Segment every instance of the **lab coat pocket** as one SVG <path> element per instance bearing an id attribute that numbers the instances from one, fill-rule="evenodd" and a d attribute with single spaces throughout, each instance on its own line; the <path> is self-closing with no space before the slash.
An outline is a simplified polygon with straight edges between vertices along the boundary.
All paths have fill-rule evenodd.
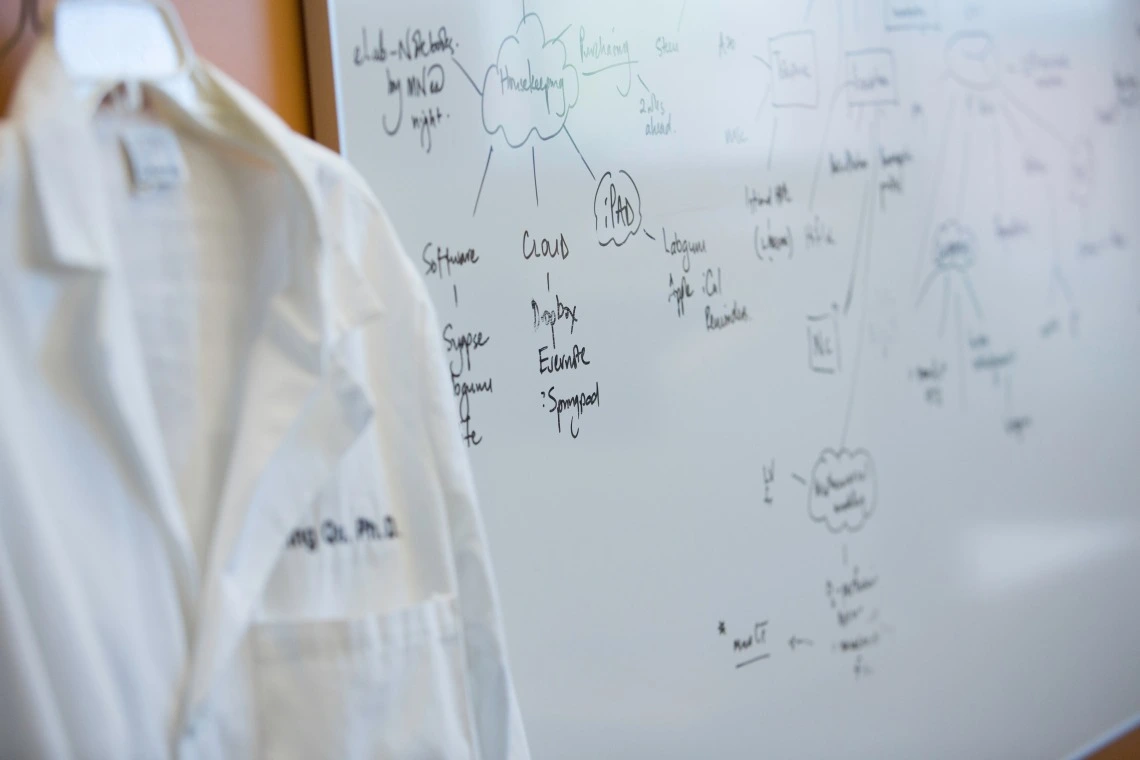
<path id="1" fill-rule="evenodd" d="M 466 760 L 474 756 L 461 639 L 453 597 L 437 596 L 425 602 L 386 614 L 355 619 L 255 625 L 251 632 L 256 665 L 256 690 L 261 756 L 272 760 L 331 758 L 339 760 Z"/>

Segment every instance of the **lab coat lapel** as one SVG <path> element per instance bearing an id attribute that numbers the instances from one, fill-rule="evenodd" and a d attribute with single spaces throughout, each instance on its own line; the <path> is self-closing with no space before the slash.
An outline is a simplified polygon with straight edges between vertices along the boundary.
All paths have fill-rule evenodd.
<path id="1" fill-rule="evenodd" d="M 383 307 L 344 248 L 349 215 L 338 178 L 315 172 L 294 142 L 296 138 L 274 114 L 205 63 L 195 71 L 194 82 L 212 115 L 228 127 L 256 136 L 278 159 L 300 194 L 299 214 L 286 215 L 302 228 L 296 251 L 282 252 L 266 277 L 264 317 L 248 359 L 238 431 L 200 594 L 197 564 L 168 467 L 116 253 L 110 214 L 101 193 L 99 153 L 91 128 L 53 47 L 45 40 L 32 54 L 13 102 L 21 124 L 37 202 L 38 222 L 47 244 L 31 256 L 31 265 L 61 285 L 56 305 L 31 332 L 42 337 L 45 373 L 66 395 L 95 412 L 95 429 L 112 443 L 164 530 L 168 550 L 183 581 L 181 603 L 194 635 L 182 716 L 184 723 L 194 718 L 244 635 L 257 600 L 298 517 L 334 473 L 340 460 L 372 419 L 372 405 L 350 359 L 358 328 L 381 313 Z"/>
<path id="2" fill-rule="evenodd" d="M 190 690 L 189 719 L 208 694 L 215 680 L 244 635 L 259 596 L 297 518 L 333 474 L 337 465 L 372 417 L 372 407 L 364 391 L 341 362 L 333 359 L 323 371 L 294 355 L 294 350 L 307 351 L 315 346 L 290 345 L 295 339 L 281 326 L 269 328 L 254 352 L 246 400 L 250 407 L 243 416 L 229 483 L 222 505 L 202 601 Z"/>
<path id="3" fill-rule="evenodd" d="M 272 318 L 251 359 L 245 410 L 216 530 L 201 605 L 186 718 L 192 721 L 230 657 L 234 654 L 247 629 L 257 601 L 297 519 L 336 470 L 338 463 L 372 418 L 372 407 L 364 390 L 340 359 L 332 356 L 323 368 L 315 362 L 318 344 L 304 345 L 299 335 L 280 321 L 280 313 Z"/>
<path id="4" fill-rule="evenodd" d="M 198 592 L 199 568 L 172 476 L 144 368 L 144 363 L 134 323 L 129 313 L 125 295 L 114 292 L 124 287 L 120 277 L 104 280 L 101 302 L 94 305 L 98 313 L 88 322 L 99 332 L 92 339 L 82 341 L 87 367 L 88 386 L 112 425 L 143 488 L 143 501 L 154 508 L 161 526 L 164 543 L 180 582 L 180 606 L 187 620 L 192 616 Z"/>
<path id="5" fill-rule="evenodd" d="M 109 211 L 99 182 L 102 173 L 97 146 L 86 118 L 72 96 L 71 85 L 49 42 L 42 42 L 27 65 L 14 100 L 14 113 L 18 114 L 36 202 L 37 219 L 45 245 L 33 252 L 28 262 L 57 283 L 62 291 L 52 311 L 43 317 L 46 330 L 38 330 L 42 371 L 50 384 L 80 412 L 107 443 L 143 503 L 153 510 L 180 582 L 182 610 L 191 615 L 198 577 L 195 557 L 167 463 L 145 373 L 141 351 L 116 258 Z"/>
<path id="6" fill-rule="evenodd" d="M 229 96 L 231 108 L 238 109 L 273 143 L 302 192 L 306 214 L 296 215 L 311 227 L 293 239 L 308 240 L 287 264 L 288 280 L 268 305 L 264 323 L 249 360 L 243 410 L 213 540 L 200 609 L 198 629 L 183 720 L 192 722 L 200 715 L 212 689 L 246 633 L 257 602 L 296 522 L 336 471 L 338 464 L 372 419 L 373 406 L 351 358 L 359 327 L 382 313 L 381 304 L 345 251 L 343 194 L 316 175 L 295 149 L 287 146 L 286 126 L 229 88 L 236 87 L 211 71 L 211 79 Z"/>

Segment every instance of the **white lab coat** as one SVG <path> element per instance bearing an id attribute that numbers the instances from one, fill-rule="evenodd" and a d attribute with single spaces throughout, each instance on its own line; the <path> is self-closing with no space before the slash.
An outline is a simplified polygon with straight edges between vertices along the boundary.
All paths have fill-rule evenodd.
<path id="1" fill-rule="evenodd" d="M 251 95 L 205 63 L 192 76 L 208 129 L 179 122 L 161 92 L 148 92 L 152 111 L 175 125 L 185 171 L 173 188 L 135 193 L 114 131 L 82 111 L 52 45 L 43 42 L 25 69 L 0 145 L 0 758 L 526 758 L 528 753 L 507 663 L 492 573 L 433 311 L 421 282 L 368 189 L 339 157 L 294 134 Z"/>

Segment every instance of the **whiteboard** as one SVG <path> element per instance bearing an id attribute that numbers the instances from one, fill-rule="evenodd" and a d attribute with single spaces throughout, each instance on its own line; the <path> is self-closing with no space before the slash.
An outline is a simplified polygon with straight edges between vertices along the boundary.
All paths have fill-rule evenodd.
<path id="1" fill-rule="evenodd" d="M 375 189 L 437 306 L 463 437 L 469 448 L 496 568 L 517 690 L 534 757 L 549 760 L 594 758 L 1073 757 L 1131 726 L 1140 710 L 1140 398 L 1140 4 L 1126 0 L 985 3 L 948 0 L 810 0 L 788 3 L 667 0 L 328 1 L 309 13 L 317 33 L 315 103 L 322 138 L 342 151 Z"/>

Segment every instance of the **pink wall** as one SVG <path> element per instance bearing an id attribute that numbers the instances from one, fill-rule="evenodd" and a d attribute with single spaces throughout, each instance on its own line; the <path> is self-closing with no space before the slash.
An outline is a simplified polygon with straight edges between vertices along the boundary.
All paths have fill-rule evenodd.
<path id="1" fill-rule="evenodd" d="M 200 56 L 218 65 L 272 106 L 293 128 L 306 134 L 311 134 L 307 76 L 300 0 L 174 0 L 194 47 Z M 17 48 L 0 63 L 0 110 L 5 109 L 21 65 L 31 46 L 32 32 L 26 28 Z M 0 40 L 8 40 L 16 28 L 22 0 L 0 0 Z M 50 0 L 40 0 L 41 7 L 48 7 Z"/>

